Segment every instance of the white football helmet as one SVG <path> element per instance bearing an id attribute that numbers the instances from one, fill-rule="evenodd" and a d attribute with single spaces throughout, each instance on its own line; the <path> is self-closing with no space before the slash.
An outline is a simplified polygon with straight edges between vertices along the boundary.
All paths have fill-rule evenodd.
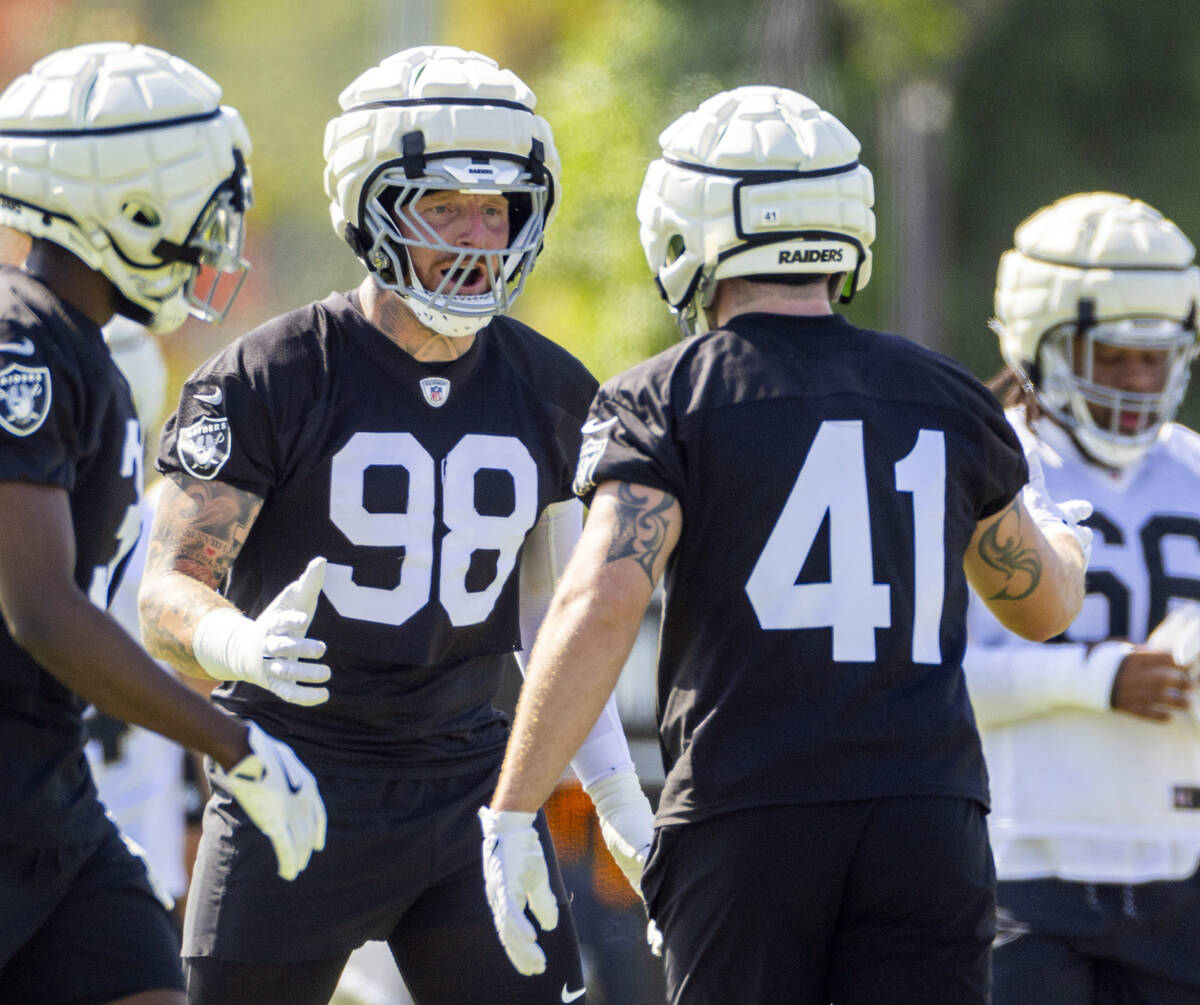
<path id="1" fill-rule="evenodd" d="M 1033 214 L 1015 230 L 1014 247 L 1001 256 L 996 282 L 994 327 L 1004 360 L 1032 386 L 1043 409 L 1067 428 L 1085 452 L 1108 467 L 1121 468 L 1138 459 L 1156 438 L 1163 424 L 1173 420 L 1187 387 L 1191 362 L 1197 350 L 1196 314 L 1200 291 L 1200 270 L 1193 263 L 1195 248 L 1176 225 L 1145 203 L 1112 193 L 1095 192 L 1068 196 Z M 1100 345 L 1164 352 L 1164 386 L 1152 392 L 1107 386 L 1094 379 L 1095 348 Z"/>
<path id="2" fill-rule="evenodd" d="M 220 104 L 221 90 L 215 82 L 185 61 L 152 47 L 122 43 L 94 43 L 59 51 L 42 59 L 0 93 L 0 223 L 65 247 L 112 282 L 122 297 L 120 312 L 160 333 L 177 329 L 191 313 L 205 321 L 221 321 L 241 286 L 249 264 L 241 257 L 244 213 L 252 201 L 247 161 L 252 145 L 238 111 Z"/>
<path id="3" fill-rule="evenodd" d="M 533 112 L 537 98 L 517 76 L 483 55 L 448 46 L 421 46 L 397 53 L 359 76 L 338 98 L 344 113 L 328 123 L 325 135 L 325 184 L 334 230 L 348 242 L 382 288 L 397 292 L 423 325 L 448 337 L 473 335 L 494 316 L 509 311 L 542 247 L 543 235 L 558 205 L 561 168 L 548 123 Z M 486 251 L 448 245 L 412 210 L 417 200 L 431 189 L 504 194 L 509 205 L 509 240 L 506 248 Z M 438 287 L 429 291 L 419 282 L 409 260 L 408 247 L 426 248 L 457 256 Z M 481 295 L 458 295 L 463 283 L 474 269 L 484 269 L 491 291 Z"/>
<path id="4" fill-rule="evenodd" d="M 873 179 L 869 170 L 859 162 L 860 143 L 839 120 L 799 93 L 775 86 L 746 86 L 715 95 L 675 121 L 659 136 L 663 156 L 649 165 L 637 204 L 641 241 L 661 294 L 678 317 L 684 335 L 706 328 L 702 309 L 711 303 L 718 279 L 740 276 L 780 277 L 806 273 L 847 273 L 840 299 L 844 304 L 869 282 L 875 228 Z"/>

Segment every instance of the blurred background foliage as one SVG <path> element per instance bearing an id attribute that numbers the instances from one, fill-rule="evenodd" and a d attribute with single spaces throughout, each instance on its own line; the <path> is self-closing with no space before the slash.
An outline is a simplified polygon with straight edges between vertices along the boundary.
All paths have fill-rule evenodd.
<path id="1" fill-rule="evenodd" d="M 1194 163 L 1200 114 L 1200 22 L 1187 0 L 1085 0 L 1073 5 L 1036 0 L 526 0 L 505 5 L 492 0 L 368 0 L 195 0 L 0 0 L 0 78 L 7 82 L 48 51 L 85 41 L 117 39 L 155 44 L 190 60 L 218 80 L 251 127 L 257 204 L 250 217 L 252 273 L 230 318 L 217 330 L 190 323 L 166 342 L 175 383 L 222 342 L 284 310 L 357 283 L 362 269 L 330 227 L 321 178 L 323 126 L 338 110 L 337 93 L 360 72 L 394 50 L 425 42 L 451 43 L 485 52 L 519 73 L 539 95 L 538 111 L 550 120 L 564 166 L 563 198 L 537 269 L 514 312 L 578 354 L 603 379 L 674 341 L 674 322 L 656 294 L 638 242 L 633 205 L 661 128 L 711 93 L 743 83 L 768 82 L 800 89 L 842 119 L 863 143 L 862 159 L 875 174 L 879 231 L 872 284 L 845 311 L 858 324 L 895 330 L 963 359 L 982 378 L 1001 363 L 988 328 L 996 262 L 1019 222 L 1040 206 L 1072 192 L 1104 188 L 1145 199 L 1196 238 L 1200 233 L 1200 195 Z M 1195 425 L 1200 405 L 1192 402 L 1180 416 Z"/>

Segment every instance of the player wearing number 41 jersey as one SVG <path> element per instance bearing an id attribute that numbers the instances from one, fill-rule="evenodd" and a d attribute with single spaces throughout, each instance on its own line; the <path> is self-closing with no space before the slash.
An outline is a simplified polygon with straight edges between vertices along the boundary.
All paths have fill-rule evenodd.
<path id="1" fill-rule="evenodd" d="M 161 442 L 158 465 L 171 479 L 156 518 L 141 607 L 148 644 L 185 672 L 218 678 L 218 704 L 287 735 L 321 780 L 329 813 L 328 848 L 296 887 L 280 883 L 265 866 L 262 844 L 219 792 L 209 806 L 183 933 L 190 1002 L 325 1003 L 351 951 L 367 940 L 386 940 L 415 999 L 423 1003 L 584 1001 L 581 958 L 571 923 L 547 936 L 545 973 L 533 983 L 513 971 L 496 941 L 480 872 L 475 815 L 495 781 L 509 727 L 492 703 L 512 654 L 530 642 L 583 521 L 570 489 L 584 418 L 597 382 L 566 350 L 504 315 L 531 268 L 560 195 L 557 153 L 527 86 L 485 56 L 447 47 L 422 47 L 397 53 L 350 84 L 326 133 L 326 184 L 335 226 L 371 271 L 358 288 L 286 314 L 239 339 L 192 374 Z M 636 886 L 649 845 L 653 821 L 611 703 L 572 765 L 596 805 L 610 847 Z M 556 873 L 554 894 L 567 912 L 567 897 Z M 539 837 L 553 862 L 544 819 Z"/>
<path id="2" fill-rule="evenodd" d="M 987 799 L 984 767 L 961 670 L 969 582 L 1015 630 L 1039 639 L 1059 631 L 1079 609 L 1086 537 L 1028 478 L 1022 449 L 997 404 L 963 367 L 902 338 L 857 328 L 831 312 L 830 298 L 867 282 L 874 229 L 871 174 L 858 162 L 858 143 L 842 124 L 800 94 L 773 87 L 746 87 L 712 97 L 662 133 L 663 156 L 648 169 L 637 210 L 647 258 L 690 338 L 602 386 L 590 413 L 574 488 L 592 503 L 587 525 L 535 646 L 501 777 L 488 813 L 511 824 L 489 879 L 509 955 L 523 961 L 535 934 L 519 912 L 527 901 L 537 914 L 546 897 L 531 834 L 519 822 L 543 800 L 616 679 L 654 584 L 666 575 L 657 707 L 666 778 L 642 889 L 662 939 L 671 1002 L 962 1003 L 986 1001 L 994 900 L 984 815 Z"/>

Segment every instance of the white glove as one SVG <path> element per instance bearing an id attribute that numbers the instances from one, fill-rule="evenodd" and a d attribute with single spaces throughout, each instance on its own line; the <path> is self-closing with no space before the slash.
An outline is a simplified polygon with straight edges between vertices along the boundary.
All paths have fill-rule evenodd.
<path id="1" fill-rule="evenodd" d="M 329 696 L 328 688 L 308 686 L 329 680 L 330 672 L 328 665 L 299 661 L 319 659 L 325 654 L 325 642 L 304 637 L 313 618 L 325 575 L 326 558 L 318 557 L 313 559 L 300 577 L 283 589 L 257 619 L 253 620 L 229 608 L 217 608 L 204 615 L 196 626 L 192 644 L 194 657 L 208 675 L 218 680 L 242 680 L 263 687 L 285 701 L 304 706 L 312 706 L 325 702 Z"/>
<path id="2" fill-rule="evenodd" d="M 219 765 L 215 767 L 216 780 L 235 798 L 252 821 L 271 841 L 276 855 L 279 875 L 286 880 L 292 880 L 306 867 L 313 852 L 324 849 L 326 833 L 326 812 L 314 777 L 287 745 L 271 737 L 250 721 L 248 737 L 252 753 L 241 760 L 226 774 Z"/>
<path id="3" fill-rule="evenodd" d="M 1028 482 L 1022 491 L 1023 503 L 1043 533 L 1066 529 L 1076 538 L 1083 552 L 1085 569 L 1090 562 L 1093 531 L 1079 523 L 1092 513 L 1092 503 L 1082 499 L 1067 500 L 1059 504 L 1049 497 L 1045 484 L 1044 473 L 1040 459 L 1036 454 L 1029 452 L 1026 456 L 1029 473 Z"/>
<path id="4" fill-rule="evenodd" d="M 494 812 L 485 805 L 478 812 L 483 833 L 482 858 L 487 898 L 499 938 L 513 966 L 525 976 L 544 972 L 546 963 L 545 955 L 538 945 L 536 932 L 524 914 L 526 903 L 543 930 L 553 930 L 558 922 L 558 907 L 549 883 L 548 870 L 537 833 L 533 826 L 535 814 L 509 811 Z"/>
<path id="5" fill-rule="evenodd" d="M 641 895 L 640 880 L 653 837 L 654 817 L 649 801 L 643 793 L 634 770 L 625 769 L 606 775 L 584 789 L 593 801 L 600 823 L 602 836 L 611 854 L 635 892 Z"/>
<path id="6" fill-rule="evenodd" d="M 663 953 L 663 935 L 652 918 L 647 923 L 646 940 L 652 954 L 657 957 L 661 957 Z"/>

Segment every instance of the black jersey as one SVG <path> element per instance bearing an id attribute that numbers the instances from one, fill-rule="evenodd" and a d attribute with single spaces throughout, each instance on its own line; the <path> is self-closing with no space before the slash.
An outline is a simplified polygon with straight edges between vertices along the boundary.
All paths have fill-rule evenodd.
<path id="1" fill-rule="evenodd" d="M 335 295 L 278 318 L 235 342 L 192 375 L 160 441 L 159 470 L 216 479 L 261 496 L 265 502 L 232 568 L 226 594 L 239 608 L 254 617 L 319 554 L 329 560 L 323 590 L 309 635 L 327 642 L 331 699 L 314 709 L 290 705 L 252 684 L 223 685 L 218 702 L 288 739 L 307 762 L 338 762 L 342 773 L 467 771 L 483 751 L 493 757 L 506 738 L 503 718 L 490 706 L 508 659 L 519 646 L 516 564 L 527 532 L 548 504 L 569 498 L 582 424 L 597 382 L 569 353 L 513 319 L 497 318 L 484 328 L 461 359 L 435 365 L 416 361 L 365 320 L 353 296 Z"/>
<path id="2" fill-rule="evenodd" d="M 128 386 L 110 356 L 98 327 L 23 271 L 0 266 L 0 479 L 60 487 L 68 493 L 76 547 L 75 582 L 99 608 L 106 608 L 140 530 L 142 440 Z M 102 833 L 103 819 L 83 754 L 85 702 L 50 675 L 18 646 L 0 623 L 0 800 L 0 831 L 6 841 L 52 845 L 85 843 Z"/>
<path id="3" fill-rule="evenodd" d="M 1022 451 L 994 398 L 958 363 L 896 336 L 857 329 L 838 316 L 792 319 L 760 314 L 736 317 L 725 330 L 691 338 L 602 386 L 585 427 L 577 488 L 586 498 L 592 485 L 614 479 L 664 490 L 680 501 L 683 533 L 668 565 L 658 684 L 660 740 L 668 776 L 658 812 L 659 823 L 675 823 L 749 806 L 920 794 L 986 799 L 986 774 L 961 669 L 967 586 L 961 562 L 977 522 L 1008 504 L 1027 479 Z"/>

